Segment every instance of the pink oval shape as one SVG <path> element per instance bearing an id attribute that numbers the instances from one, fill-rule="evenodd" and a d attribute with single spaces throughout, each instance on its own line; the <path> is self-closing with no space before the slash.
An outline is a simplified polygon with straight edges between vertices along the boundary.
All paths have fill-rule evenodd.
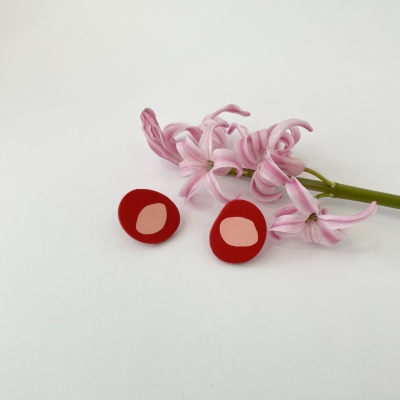
<path id="1" fill-rule="evenodd" d="M 164 226 L 166 222 L 167 218 L 167 213 L 166 206 L 161 203 L 154 203 L 143 208 L 140 212 L 137 219 L 136 225 L 136 229 L 139 233 L 147 235 L 153 234 L 159 232 Z"/>
<path id="2" fill-rule="evenodd" d="M 258 233 L 253 221 L 246 218 L 240 217 L 230 217 L 223 220 L 220 225 L 220 233 L 223 239 L 228 245 L 238 247 L 248 247 L 253 245 L 258 242 Z"/>

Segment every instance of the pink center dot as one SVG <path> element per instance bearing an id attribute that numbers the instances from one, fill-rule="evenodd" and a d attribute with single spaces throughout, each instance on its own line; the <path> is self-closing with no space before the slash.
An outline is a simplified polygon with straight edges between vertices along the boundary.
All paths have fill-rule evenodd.
<path id="1" fill-rule="evenodd" d="M 246 218 L 240 217 L 231 217 L 223 220 L 220 225 L 220 233 L 223 239 L 228 245 L 238 247 L 246 247 L 254 245 L 258 242 L 258 233 L 253 221 Z"/>
<path id="2" fill-rule="evenodd" d="M 136 230 L 140 233 L 145 235 L 154 234 L 160 231 L 165 225 L 167 218 L 167 213 L 166 206 L 161 203 L 154 203 L 143 208 L 140 212 L 137 219 L 136 226 Z"/>

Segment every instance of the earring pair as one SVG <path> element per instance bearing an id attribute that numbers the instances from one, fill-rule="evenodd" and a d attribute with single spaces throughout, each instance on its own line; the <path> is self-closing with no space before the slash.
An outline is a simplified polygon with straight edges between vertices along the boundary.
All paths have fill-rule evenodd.
<path id="1" fill-rule="evenodd" d="M 260 210 L 251 202 L 244 200 L 232 200 L 223 207 L 210 230 L 209 241 L 211 249 L 216 257 L 223 261 L 230 263 L 241 263 L 249 261 L 259 253 L 265 242 L 267 234 L 267 227 L 265 219 Z M 125 195 L 119 204 L 118 213 L 119 222 L 127 234 L 136 240 L 144 243 L 153 244 L 163 242 L 173 235 L 179 226 L 180 222 L 180 214 L 176 205 L 164 194 L 148 189 L 135 189 Z"/>

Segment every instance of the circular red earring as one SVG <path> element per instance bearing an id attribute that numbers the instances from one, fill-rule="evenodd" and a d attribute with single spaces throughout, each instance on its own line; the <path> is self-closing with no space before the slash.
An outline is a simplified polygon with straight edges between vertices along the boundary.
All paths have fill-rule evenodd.
<path id="1" fill-rule="evenodd" d="M 261 250 L 265 242 L 267 234 L 267 227 L 265 219 L 260 210 L 251 202 L 244 200 L 233 200 L 226 204 L 219 214 L 212 227 L 210 233 L 210 246 L 216 257 L 223 261 L 230 263 L 243 263 L 248 261 L 255 257 Z"/>
<path id="2" fill-rule="evenodd" d="M 166 196 L 158 192 L 147 189 L 135 189 L 125 195 L 120 202 L 118 210 L 118 216 L 121 226 L 129 236 L 141 242 L 152 244 L 163 242 L 173 235 L 180 223 L 180 214 L 178 209 L 174 203 Z"/>

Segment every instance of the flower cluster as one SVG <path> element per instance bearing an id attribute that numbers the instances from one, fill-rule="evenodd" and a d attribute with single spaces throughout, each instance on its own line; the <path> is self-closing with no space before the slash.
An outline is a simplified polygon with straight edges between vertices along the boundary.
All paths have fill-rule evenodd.
<path id="1" fill-rule="evenodd" d="M 147 108 L 141 114 L 143 131 L 150 147 L 157 155 L 179 166 L 182 176 L 187 178 L 180 192 L 180 196 L 189 200 L 201 185 L 218 201 L 225 203 L 231 200 L 223 192 L 214 175 L 225 175 L 234 170 L 237 177 L 241 177 L 245 168 L 252 171 L 250 190 L 255 199 L 262 202 L 278 201 L 282 196 L 282 191 L 276 191 L 277 187 L 284 185 L 294 204 L 275 211 L 275 221 L 270 229 L 276 239 L 287 236 L 301 234 L 305 241 L 331 246 L 346 237 L 344 228 L 359 222 L 376 211 L 376 202 L 372 203 L 364 212 L 351 217 L 332 216 L 327 214 L 326 209 L 322 208 L 317 200 L 294 177 L 304 172 L 305 164 L 301 159 L 292 157 L 292 148 L 301 139 L 300 127 L 312 132 L 312 127 L 306 121 L 295 119 L 288 119 L 264 129 L 250 133 L 246 127 L 235 123 L 230 124 L 219 116 L 224 112 L 233 113 L 246 117 L 251 114 L 234 104 L 230 104 L 206 116 L 198 126 L 182 123 L 170 123 L 161 130 L 154 112 Z M 235 131 L 239 132 L 240 138 L 234 142 L 234 149 L 228 149 L 227 136 Z M 177 136 L 186 131 L 186 136 L 178 141 Z M 297 210 L 300 214 L 294 214 Z"/>
<path id="2" fill-rule="evenodd" d="M 249 133 L 246 127 L 234 123 L 230 124 L 218 116 L 224 112 L 235 113 L 244 116 L 250 116 L 249 112 L 244 111 L 238 106 L 230 104 L 205 117 L 199 126 L 193 126 L 182 123 L 172 123 L 161 129 L 158 123 L 154 112 L 148 108 L 143 111 L 141 117 L 144 131 L 149 145 L 156 154 L 165 159 L 179 165 L 182 176 L 188 178 L 179 195 L 188 199 L 192 196 L 202 183 L 212 196 L 223 203 L 231 200 L 224 195 L 213 174 L 225 175 L 234 167 L 239 178 L 242 174 L 242 166 L 255 170 L 251 182 L 251 192 L 256 199 L 265 202 L 273 201 L 282 198 L 282 192 L 276 192 L 276 187 L 288 182 L 288 176 L 298 176 L 305 168 L 303 161 L 297 158 L 291 157 L 291 151 L 293 147 L 300 139 L 300 126 L 312 132 L 312 127 L 305 121 L 290 119 L 261 130 Z M 227 148 L 227 136 L 237 130 L 242 138 L 234 143 L 234 151 Z M 177 141 L 175 136 L 187 130 L 187 135 L 183 140 Z"/>

